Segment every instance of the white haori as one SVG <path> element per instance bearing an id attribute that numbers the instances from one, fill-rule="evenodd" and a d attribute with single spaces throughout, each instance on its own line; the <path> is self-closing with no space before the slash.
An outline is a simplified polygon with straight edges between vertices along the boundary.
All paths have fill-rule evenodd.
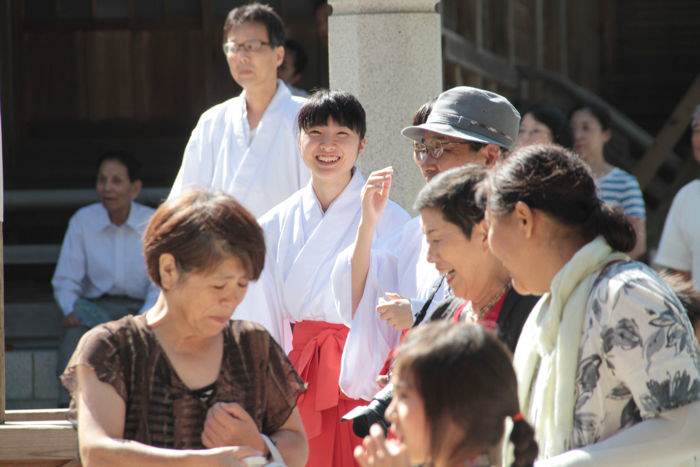
<path id="1" fill-rule="evenodd" d="M 235 311 L 234 318 L 251 320 L 263 324 L 287 353 L 291 350 L 291 323 L 307 320 L 343 323 L 337 312 L 329 278 L 338 254 L 354 241 L 361 214 L 361 193 L 365 180 L 356 168 L 352 179 L 335 201 L 323 212 L 310 181 L 305 187 L 258 219 L 264 231 L 267 251 L 264 270 L 259 280 L 251 284 L 244 300 Z M 410 217 L 399 205 L 389 201 L 376 232 L 378 238 L 399 230 Z"/>

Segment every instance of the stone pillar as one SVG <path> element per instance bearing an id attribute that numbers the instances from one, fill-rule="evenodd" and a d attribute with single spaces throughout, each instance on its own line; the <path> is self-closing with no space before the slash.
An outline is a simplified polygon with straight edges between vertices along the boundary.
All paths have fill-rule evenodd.
<path id="1" fill-rule="evenodd" d="M 333 12 L 329 19 L 329 64 L 330 88 L 347 91 L 357 96 L 367 112 L 368 144 L 359 164 L 363 174 L 391 165 L 395 174 L 391 197 L 409 211 L 417 193 L 424 183 L 419 171 L 413 162 L 410 142 L 399 134 L 402 128 L 411 124 L 412 116 L 419 106 L 442 91 L 442 65 L 440 16 L 436 11 L 437 0 L 330 0 Z"/>

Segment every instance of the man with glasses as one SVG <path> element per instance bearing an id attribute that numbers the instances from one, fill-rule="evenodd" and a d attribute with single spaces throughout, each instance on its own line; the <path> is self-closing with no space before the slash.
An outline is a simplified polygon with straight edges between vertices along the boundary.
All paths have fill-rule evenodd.
<path id="1" fill-rule="evenodd" d="M 343 354 L 340 382 L 341 387 L 347 395 L 354 398 L 371 399 L 378 389 L 375 379 L 389 353 L 398 343 L 402 331 L 411 327 L 416 319 L 427 319 L 445 296 L 447 287 L 434 265 L 426 261 L 428 249 L 419 216 L 404 225 L 394 238 L 382 242 L 383 248 L 371 248 L 376 224 L 386 203 L 382 198 L 389 191 L 385 186 L 380 195 L 366 189 L 374 198 L 362 202 L 363 210 L 355 244 L 338 256 L 332 275 L 332 280 L 337 307 L 343 318 L 351 327 Z M 402 134 L 412 141 L 414 160 L 427 182 L 440 172 L 469 163 L 477 163 L 491 166 L 512 147 L 519 131 L 520 114 L 507 99 L 495 93 L 471 87 L 455 87 L 438 95 L 426 119 L 402 130 Z M 385 177 L 385 184 L 391 182 L 391 171 L 373 173 Z"/>
<path id="2" fill-rule="evenodd" d="M 234 197 L 257 217 L 282 201 L 305 185 L 310 175 L 299 154 L 296 116 L 305 99 L 292 96 L 283 81 L 277 79 L 277 69 L 284 60 L 284 26 L 280 18 L 270 6 L 254 3 L 233 9 L 228 15 L 223 28 L 224 38 L 223 48 L 232 78 L 244 89 L 240 95 L 213 107 L 204 113 L 195 127 L 185 150 L 181 167 L 170 194 L 169 199 L 191 188 L 202 188 L 212 191 L 222 191 Z"/>

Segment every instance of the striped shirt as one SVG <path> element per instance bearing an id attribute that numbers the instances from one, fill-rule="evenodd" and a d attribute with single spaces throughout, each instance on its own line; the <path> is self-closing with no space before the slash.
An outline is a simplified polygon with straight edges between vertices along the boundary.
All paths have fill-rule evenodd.
<path id="1" fill-rule="evenodd" d="M 644 219 L 646 217 L 644 200 L 638 182 L 634 176 L 619 168 L 613 168 L 610 172 L 596 180 L 599 196 L 602 201 L 613 206 L 619 206 L 623 211 L 626 216 Z"/>

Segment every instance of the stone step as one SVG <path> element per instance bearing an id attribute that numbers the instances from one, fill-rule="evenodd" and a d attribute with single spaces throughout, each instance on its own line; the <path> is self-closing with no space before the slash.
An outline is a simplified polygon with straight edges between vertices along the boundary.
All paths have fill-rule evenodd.
<path id="1" fill-rule="evenodd" d="M 59 307 L 53 302 L 29 302 L 27 303 L 7 303 L 5 306 L 5 335 L 7 343 L 11 345 L 15 341 L 19 339 L 49 339 L 58 341 L 62 333 L 62 323 L 63 315 Z"/>

